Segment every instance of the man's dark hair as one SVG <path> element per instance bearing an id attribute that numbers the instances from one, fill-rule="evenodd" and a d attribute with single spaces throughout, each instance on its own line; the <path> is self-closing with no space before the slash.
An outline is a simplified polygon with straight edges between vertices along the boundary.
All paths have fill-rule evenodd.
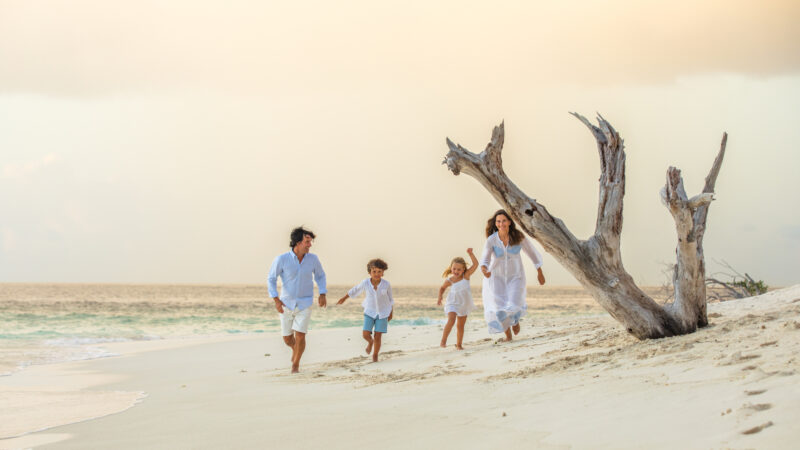
<path id="1" fill-rule="evenodd" d="M 290 247 L 292 249 L 304 239 L 304 236 L 308 235 L 313 239 L 315 239 L 315 235 L 312 231 L 304 229 L 302 226 L 296 228 L 291 232 L 290 237 Z"/>

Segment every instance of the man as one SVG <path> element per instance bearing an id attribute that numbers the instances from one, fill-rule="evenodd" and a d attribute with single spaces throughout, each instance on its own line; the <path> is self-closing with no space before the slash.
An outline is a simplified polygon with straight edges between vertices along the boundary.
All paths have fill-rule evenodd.
<path id="1" fill-rule="evenodd" d="M 283 340 L 292 350 L 292 373 L 299 373 L 299 363 L 305 348 L 305 337 L 308 329 L 313 301 L 313 282 L 316 281 L 320 293 L 318 301 L 320 307 L 326 307 L 326 277 L 320 262 L 316 255 L 309 253 L 315 234 L 299 226 L 290 233 L 290 251 L 280 255 L 273 261 L 268 278 L 269 295 L 273 298 L 277 310 L 280 316 Z M 279 297 L 277 289 L 277 280 L 279 276 L 282 280 L 282 289 Z"/>

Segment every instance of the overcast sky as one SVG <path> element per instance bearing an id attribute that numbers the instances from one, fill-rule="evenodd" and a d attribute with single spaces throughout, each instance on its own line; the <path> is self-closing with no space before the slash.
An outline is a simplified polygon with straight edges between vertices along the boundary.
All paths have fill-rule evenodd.
<path id="1" fill-rule="evenodd" d="M 499 205 L 473 178 L 452 175 L 442 164 L 446 136 L 475 152 L 483 150 L 494 126 L 506 120 L 505 167 L 512 180 L 582 238 L 592 234 L 595 221 L 599 164 L 593 136 L 569 111 L 593 118 L 598 111 L 623 135 L 627 154 L 627 183 L 622 240 L 624 265 L 639 284 L 662 284 L 664 264 L 673 262 L 676 239 L 673 219 L 657 197 L 670 164 L 682 169 L 689 196 L 699 193 L 725 131 L 729 132 L 728 149 L 709 216 L 704 248 L 710 273 L 720 270 L 719 260 L 774 286 L 800 283 L 800 176 L 800 4 L 796 1 L 464 1 L 70 1 L 0 0 L 0 282 L 264 283 L 271 259 L 288 248 L 289 231 L 301 223 L 318 234 L 312 251 L 319 254 L 331 283 L 354 284 L 365 276 L 366 260 L 380 255 L 390 263 L 385 277 L 395 284 L 434 284 L 452 257 L 483 248 L 485 221 Z M 545 253 L 545 273 L 550 284 L 576 284 L 573 278 Z"/>

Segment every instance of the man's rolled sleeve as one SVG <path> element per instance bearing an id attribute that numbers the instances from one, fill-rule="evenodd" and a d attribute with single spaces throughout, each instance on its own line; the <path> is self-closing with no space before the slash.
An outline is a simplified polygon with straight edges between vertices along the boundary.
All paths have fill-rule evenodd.
<path id="1" fill-rule="evenodd" d="M 271 298 L 275 298 L 279 296 L 277 285 L 277 280 L 280 273 L 280 255 L 273 262 L 269 272 L 268 279 L 268 286 L 269 294 Z"/>
<path id="2" fill-rule="evenodd" d="M 314 277 L 317 284 L 319 290 L 319 294 L 327 294 L 326 275 L 319 260 L 320 259 L 316 259 L 316 266 L 314 270 Z"/>

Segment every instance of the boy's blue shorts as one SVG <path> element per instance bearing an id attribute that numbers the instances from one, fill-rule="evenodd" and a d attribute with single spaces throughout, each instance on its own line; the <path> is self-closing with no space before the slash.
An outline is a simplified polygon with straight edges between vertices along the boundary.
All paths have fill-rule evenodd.
<path id="1" fill-rule="evenodd" d="M 387 333 L 388 325 L 388 318 L 376 319 L 364 314 L 364 320 L 363 331 L 373 331 L 373 327 L 375 332 Z"/>

